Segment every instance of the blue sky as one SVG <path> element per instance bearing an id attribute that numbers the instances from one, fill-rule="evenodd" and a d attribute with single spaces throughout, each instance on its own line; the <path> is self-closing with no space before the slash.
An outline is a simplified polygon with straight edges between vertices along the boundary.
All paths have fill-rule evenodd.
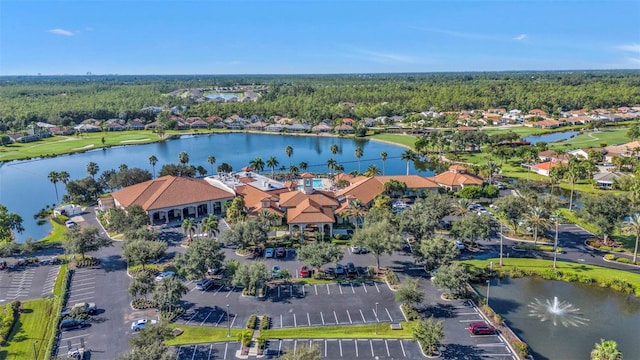
<path id="1" fill-rule="evenodd" d="M 3 0 L 0 4 L 0 75 L 112 74 L 286 74 L 538 70 L 603 69 L 640 69 L 640 1 L 454 1 L 351 0 L 229 1 L 111 1 L 103 0 L 59 1 Z"/>

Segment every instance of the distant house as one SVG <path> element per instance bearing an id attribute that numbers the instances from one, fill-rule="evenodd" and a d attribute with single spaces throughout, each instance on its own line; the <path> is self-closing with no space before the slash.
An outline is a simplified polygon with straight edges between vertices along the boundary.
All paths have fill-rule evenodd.
<path id="1" fill-rule="evenodd" d="M 76 126 L 75 125 L 74 129 L 79 132 L 97 132 L 101 131 L 100 127 L 94 125 L 88 124 L 81 124 Z"/>
<path id="2" fill-rule="evenodd" d="M 593 179 L 597 186 L 604 189 L 611 189 L 615 183 L 622 175 L 616 172 L 612 172 L 604 171 L 606 172 L 601 172 L 594 175 Z"/>
<path id="3" fill-rule="evenodd" d="M 542 117 L 546 117 L 547 116 L 547 112 L 544 111 L 539 109 L 533 109 L 529 111 L 528 114 L 531 115 Z"/>
<path id="4" fill-rule="evenodd" d="M 320 123 L 312 128 L 312 131 L 316 133 L 321 133 L 330 132 L 332 128 L 330 126 L 323 122 Z"/>
<path id="5" fill-rule="evenodd" d="M 252 130 L 264 130 L 268 125 L 267 123 L 260 121 L 256 122 L 254 122 L 246 125 L 245 128 L 245 129 Z"/>
<path id="6" fill-rule="evenodd" d="M 285 126 L 285 130 L 288 132 L 292 132 L 296 133 L 305 132 L 309 130 L 310 128 L 310 126 L 305 124 L 295 123 L 297 124 L 287 125 Z"/>
<path id="7" fill-rule="evenodd" d="M 561 161 L 567 161 L 570 159 L 571 155 L 567 154 L 559 154 L 557 153 L 553 150 L 547 150 L 538 153 L 538 158 L 543 162 L 556 161 L 554 162 Z"/>
<path id="8" fill-rule="evenodd" d="M 343 118 L 342 120 L 342 124 L 344 125 L 353 126 L 355 124 L 355 120 L 350 118 Z"/>
<path id="9" fill-rule="evenodd" d="M 125 126 L 122 125 L 117 122 L 111 122 L 106 125 L 105 128 L 106 131 L 122 131 L 126 130 Z"/>
<path id="10" fill-rule="evenodd" d="M 283 125 L 277 124 L 272 124 L 267 126 L 263 129 L 266 131 L 273 132 L 280 132 L 284 129 Z"/>
<path id="11" fill-rule="evenodd" d="M 468 174 L 465 167 L 458 165 L 451 165 L 447 171 L 434 176 L 428 179 L 449 190 L 457 191 L 461 189 L 465 186 L 474 185 L 480 186 L 484 183 L 483 179 L 471 174 Z"/>
<path id="12" fill-rule="evenodd" d="M 560 121 L 554 120 L 542 120 L 540 121 L 528 121 L 524 123 L 524 126 L 530 127 L 543 128 L 556 128 L 564 125 L 564 123 Z"/>
<path id="13" fill-rule="evenodd" d="M 143 130 L 145 129 L 145 125 L 142 121 L 135 119 L 133 120 L 131 120 L 126 126 L 127 129 L 132 130 Z"/>
<path id="14" fill-rule="evenodd" d="M 551 168 L 561 165 L 563 162 L 552 161 L 548 161 L 546 162 L 540 163 L 530 166 L 530 170 L 531 170 L 540 175 L 545 176 L 549 176 Z"/>
<path id="15" fill-rule="evenodd" d="M 190 123 L 190 127 L 193 128 L 208 128 L 209 124 L 206 122 L 198 118 L 198 119 Z"/>
<path id="16" fill-rule="evenodd" d="M 337 133 L 341 134 L 342 133 L 354 133 L 355 131 L 355 129 L 351 126 L 344 124 L 342 124 L 335 127 L 334 126 L 334 131 Z"/>

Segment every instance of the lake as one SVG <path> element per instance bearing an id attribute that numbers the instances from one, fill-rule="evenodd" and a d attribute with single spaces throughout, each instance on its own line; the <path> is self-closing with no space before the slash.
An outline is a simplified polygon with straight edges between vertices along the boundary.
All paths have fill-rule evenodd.
<path id="1" fill-rule="evenodd" d="M 601 339 L 616 341 L 625 358 L 634 358 L 640 354 L 640 345 L 638 331 L 640 327 L 640 299 L 611 290 L 594 286 L 556 281 L 548 281 L 533 277 L 513 279 L 492 279 L 489 291 L 489 305 L 500 314 L 521 339 L 529 345 L 536 360 L 554 359 L 573 360 L 589 359 L 590 352 Z M 559 308 L 564 308 L 561 314 L 554 316 L 546 311 L 547 300 L 552 304 L 555 296 L 558 300 Z M 486 286 L 475 286 L 481 294 L 486 295 Z"/>
<path id="2" fill-rule="evenodd" d="M 190 164 L 197 166 L 202 165 L 211 173 L 211 167 L 206 160 L 210 154 L 216 157 L 214 168 L 224 162 L 229 163 L 236 171 L 249 164 L 252 159 L 259 156 L 264 161 L 273 156 L 288 169 L 290 164 L 298 165 L 302 161 L 309 163 L 308 172 L 329 172 L 325 162 L 333 157 L 330 148 L 335 142 L 341 150 L 335 157 L 337 162 L 344 165 L 346 172 L 358 169 L 358 162 L 354 155 L 356 147 L 362 147 L 363 155 L 360 160 L 360 169 L 364 172 L 369 165 L 375 164 L 382 171 L 381 151 L 387 152 L 388 156 L 385 166 L 387 175 L 398 175 L 406 173 L 406 163 L 399 158 L 406 149 L 402 147 L 375 141 L 317 136 L 291 136 L 243 133 L 230 133 L 193 136 L 185 136 L 179 139 L 144 145 L 132 145 L 69 155 L 25 161 L 17 161 L 0 164 L 0 203 L 23 217 L 25 232 L 16 236 L 19 243 L 29 238 L 38 240 L 45 236 L 50 229 L 50 224 L 38 225 L 32 216 L 47 205 L 53 205 L 56 201 L 53 185 L 46 177 L 50 171 L 68 171 L 72 180 L 88 176 L 85 166 L 90 162 L 96 162 L 100 169 L 98 177 L 103 170 L 116 169 L 122 164 L 126 164 L 129 168 L 137 167 L 153 171 L 147 159 L 152 155 L 157 156 L 156 173 L 164 165 L 170 163 L 178 163 L 178 154 L 184 150 L 189 154 Z M 433 172 L 417 170 L 412 166 L 409 173 L 432 177 Z M 288 145 L 293 146 L 293 154 L 290 160 L 284 150 Z M 64 185 L 58 182 L 58 189 L 60 200 L 65 192 Z M 264 173 L 268 174 L 272 171 L 265 167 Z"/>
<path id="3" fill-rule="evenodd" d="M 534 145 L 539 142 L 551 143 L 552 142 L 561 141 L 569 139 L 574 136 L 578 135 L 581 132 L 575 131 L 567 131 L 563 132 L 557 132 L 548 134 L 540 135 L 534 135 L 526 137 L 522 140 L 529 142 Z"/>

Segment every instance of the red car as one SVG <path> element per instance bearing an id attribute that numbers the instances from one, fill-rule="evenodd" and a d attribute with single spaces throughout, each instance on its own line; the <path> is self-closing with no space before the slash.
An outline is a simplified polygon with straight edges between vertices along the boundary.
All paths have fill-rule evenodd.
<path id="1" fill-rule="evenodd" d="M 307 266 L 301 266 L 299 270 L 299 276 L 305 278 L 310 276 L 310 272 Z"/>
<path id="2" fill-rule="evenodd" d="M 476 322 L 469 324 L 468 331 L 474 335 L 491 335 L 495 334 L 495 328 L 492 326 L 483 322 Z"/>

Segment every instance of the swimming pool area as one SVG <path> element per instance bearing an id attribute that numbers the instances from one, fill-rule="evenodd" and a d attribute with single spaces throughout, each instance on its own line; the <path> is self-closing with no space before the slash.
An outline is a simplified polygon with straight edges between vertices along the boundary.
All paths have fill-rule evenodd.
<path id="1" fill-rule="evenodd" d="M 329 180 L 327 179 L 313 179 L 312 181 L 312 185 L 314 189 L 326 189 L 330 188 L 331 185 Z M 301 185 L 298 185 L 297 190 L 303 190 L 303 185 L 299 184 Z"/>

